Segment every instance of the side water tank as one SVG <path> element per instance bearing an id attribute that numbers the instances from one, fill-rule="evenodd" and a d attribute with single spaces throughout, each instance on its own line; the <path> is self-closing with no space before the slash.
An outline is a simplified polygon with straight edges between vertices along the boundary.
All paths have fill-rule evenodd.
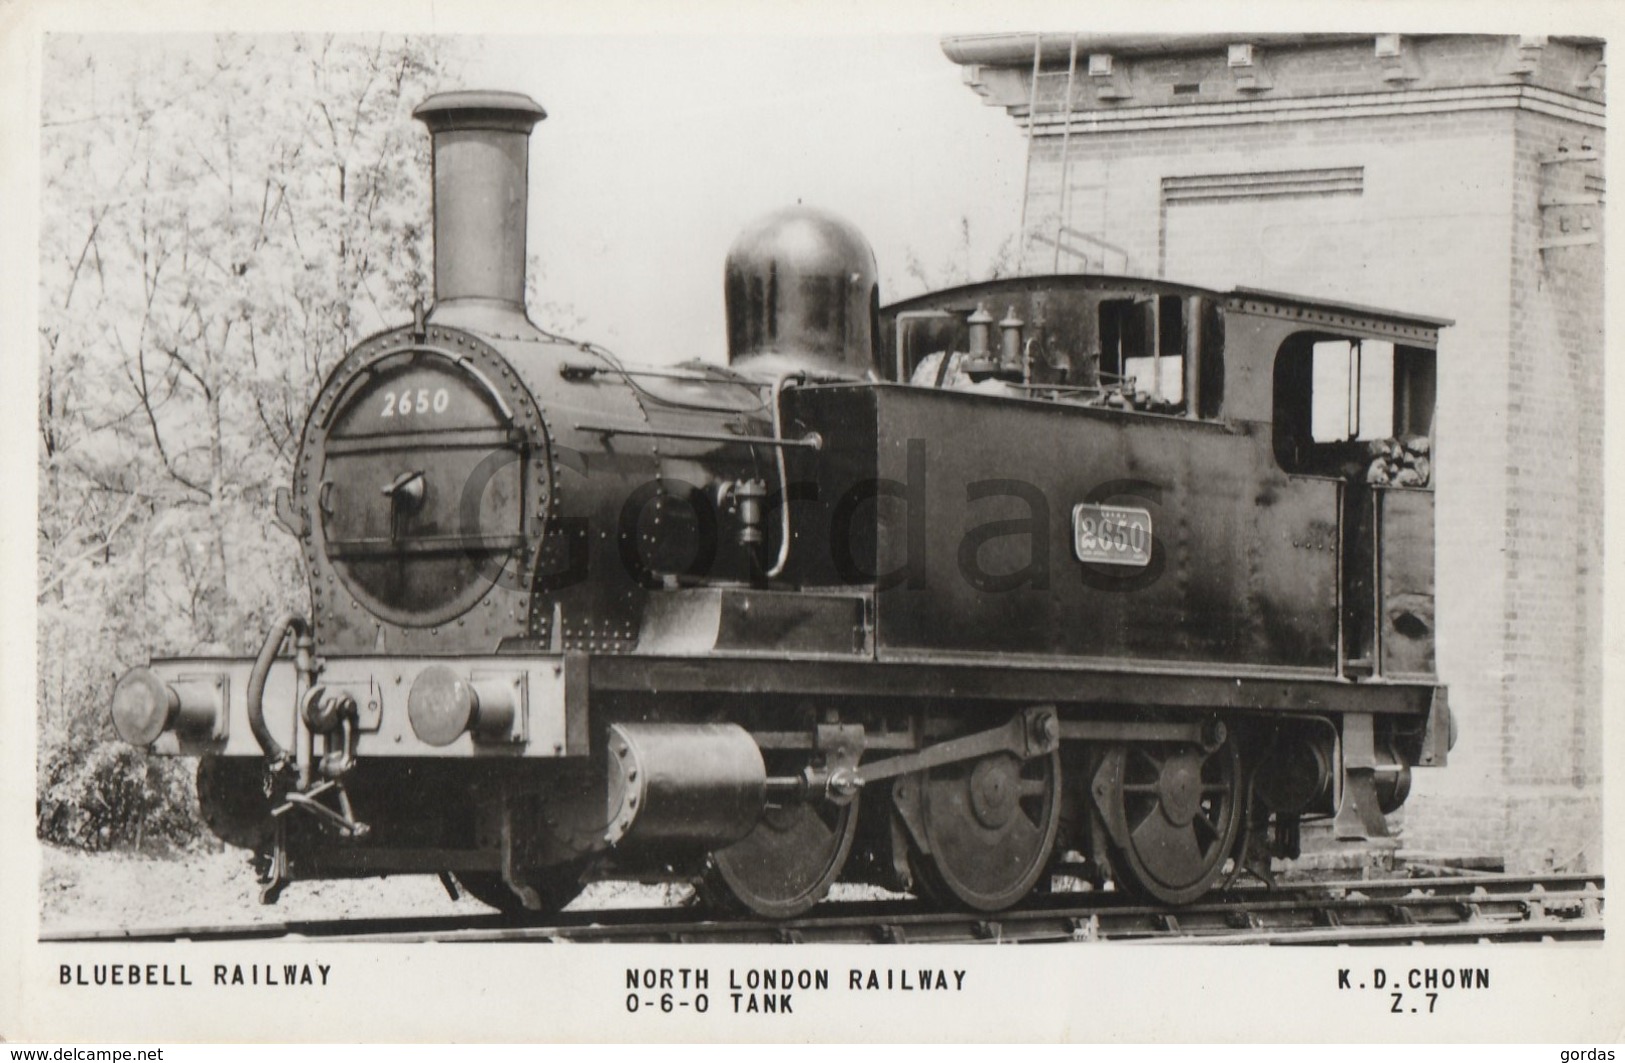
<path id="1" fill-rule="evenodd" d="M 725 289 L 730 365 L 742 371 L 776 372 L 799 368 L 861 379 L 882 376 L 876 364 L 879 298 L 875 258 L 867 241 L 854 225 L 826 211 L 797 206 L 773 212 L 747 226 L 733 244 L 726 262 Z"/>

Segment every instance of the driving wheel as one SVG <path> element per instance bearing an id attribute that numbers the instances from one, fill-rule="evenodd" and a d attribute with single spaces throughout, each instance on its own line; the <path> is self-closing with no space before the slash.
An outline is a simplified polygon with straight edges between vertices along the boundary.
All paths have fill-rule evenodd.
<path id="1" fill-rule="evenodd" d="M 914 854 L 914 872 L 922 893 L 935 902 L 961 904 L 980 911 L 997 911 L 1017 903 L 1033 888 L 1050 858 L 1061 814 L 1060 761 L 1058 752 L 1023 760 L 1010 753 L 998 753 L 970 761 L 953 763 L 927 771 L 921 784 L 919 821 L 930 854 Z"/>
<path id="2" fill-rule="evenodd" d="M 708 871 L 698 885 L 705 901 L 725 910 L 749 912 L 766 918 L 783 919 L 802 914 L 822 899 L 839 876 L 852 847 L 858 824 L 858 803 L 856 798 L 843 806 L 819 799 L 768 807 L 752 832 L 739 842 L 713 853 Z"/>
<path id="3" fill-rule="evenodd" d="M 1162 744 L 1142 743 L 1114 746 L 1105 756 L 1092 787 L 1111 840 L 1108 851 L 1114 878 L 1122 888 L 1167 904 L 1187 904 L 1210 889 L 1223 872 L 1236 847 L 1243 797 L 1239 754 L 1234 739 L 1227 738 L 1212 749 L 1193 744 Z"/>

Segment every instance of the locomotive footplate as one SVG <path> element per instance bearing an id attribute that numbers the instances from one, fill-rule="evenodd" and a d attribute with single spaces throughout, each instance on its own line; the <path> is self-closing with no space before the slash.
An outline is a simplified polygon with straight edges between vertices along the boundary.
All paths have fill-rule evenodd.
<path id="1" fill-rule="evenodd" d="M 1061 831 L 1069 772 L 1084 779 L 1095 864 L 1162 903 L 1187 904 L 1234 866 L 1248 866 L 1269 816 L 1289 834 L 1301 815 L 1333 815 L 1338 839 L 1386 839 L 1384 816 L 1405 799 L 1410 767 L 1443 764 L 1451 725 L 1443 687 L 1425 682 L 1354 682 L 1321 675 L 1129 669 L 1118 664 L 1025 667 L 1019 662 L 939 662 L 564 654 L 443 658 L 164 660 L 123 679 L 116 711 L 147 730 L 162 723 L 151 749 L 247 765 L 275 765 L 267 835 L 256 842 L 267 901 L 290 879 L 424 870 L 450 874 L 484 902 L 536 911 L 560 907 L 605 866 L 628 878 L 664 874 L 695 880 L 716 904 L 779 919 L 803 911 L 827 892 L 857 850 L 863 867 L 889 867 L 888 880 L 952 905 L 994 911 L 1014 903 L 1040 880 Z M 417 790 L 377 780 L 415 762 L 443 785 L 485 779 L 453 800 L 408 807 Z M 1269 740 L 1309 753 L 1273 761 L 1263 821 L 1252 817 L 1252 778 L 1240 758 L 1265 752 Z M 710 707 L 743 698 L 765 707 L 767 728 L 705 719 Z M 859 796 L 869 791 L 883 838 L 860 831 Z M 882 704 L 888 724 L 870 730 L 855 721 Z M 808 701 L 822 710 L 820 723 L 792 723 Z M 229 833 L 254 834 L 254 818 L 236 817 Z"/>
<path id="2" fill-rule="evenodd" d="M 1425 721 L 1438 714 L 1444 688 L 1431 682 L 1352 682 L 1323 672 L 1280 669 L 1152 668 L 1121 662 L 1081 662 L 1049 659 L 1027 661 L 1019 658 L 871 660 L 800 660 L 760 657 L 660 657 L 635 655 L 585 657 L 577 666 L 586 681 L 566 694 L 571 701 L 606 695 L 687 694 L 889 698 L 923 705 L 948 699 L 1025 704 L 1050 703 L 1103 708 L 1133 705 L 1209 713 L 1226 711 L 1333 715 L 1356 713 L 1412 716 Z M 1437 743 L 1439 759 L 1428 765 L 1443 764 L 1444 741 Z"/>
<path id="3" fill-rule="evenodd" d="M 499 655 L 452 659 L 357 657 L 326 659 L 315 683 L 330 697 L 354 704 L 353 757 L 585 757 L 590 751 L 588 716 L 595 701 L 690 695 L 728 695 L 884 699 L 921 706 L 947 701 L 1066 705 L 1079 709 L 1154 706 L 1172 713 L 1262 713 L 1412 717 L 1426 730 L 1419 766 L 1442 766 L 1447 758 L 1449 717 L 1444 687 L 1428 682 L 1353 682 L 1321 674 L 1210 672 L 1048 662 L 1043 668 L 1020 662 L 946 662 L 771 658 L 763 656 L 656 657 L 625 654 L 595 656 L 574 653 L 558 656 Z M 158 706 L 152 713 L 168 721 L 159 735 L 140 734 L 154 752 L 178 755 L 262 756 L 247 720 L 251 660 L 166 659 L 130 673 L 119 687 Z M 271 665 L 263 688 L 265 725 L 290 749 L 295 748 L 300 689 L 294 661 L 283 657 Z M 1063 739 L 1096 739 L 1091 722 L 1063 714 Z"/>

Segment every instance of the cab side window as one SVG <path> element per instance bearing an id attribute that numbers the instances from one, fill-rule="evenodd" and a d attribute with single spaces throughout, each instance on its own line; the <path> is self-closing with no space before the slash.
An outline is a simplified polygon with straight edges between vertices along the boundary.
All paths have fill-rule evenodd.
<path id="1" fill-rule="evenodd" d="M 1290 472 L 1358 478 L 1377 483 L 1399 482 L 1413 486 L 1424 486 L 1431 462 L 1420 465 L 1425 475 L 1398 478 L 1403 470 L 1418 468 L 1416 458 L 1430 455 L 1435 383 L 1435 357 L 1432 351 L 1402 346 L 1383 339 L 1303 333 L 1290 337 L 1277 354 L 1274 370 L 1274 449 L 1278 465 Z"/>

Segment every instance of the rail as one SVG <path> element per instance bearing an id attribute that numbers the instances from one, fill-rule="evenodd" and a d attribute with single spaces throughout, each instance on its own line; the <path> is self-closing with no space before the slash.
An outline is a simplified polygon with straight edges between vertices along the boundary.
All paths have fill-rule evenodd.
<path id="1" fill-rule="evenodd" d="M 53 932 L 40 935 L 44 942 L 220 941 L 282 939 L 383 942 L 772 943 L 1009 943 L 1135 941 L 1153 944 L 1379 945 L 1481 941 L 1600 940 L 1603 936 L 1604 877 L 1578 874 L 1538 876 L 1486 875 L 1459 878 L 1366 880 L 1271 888 L 1238 888 L 1180 909 L 1155 908 L 1113 892 L 1058 892 L 1036 895 L 1020 908 L 991 915 L 933 911 L 912 900 L 826 902 L 804 917 L 783 922 L 709 919 L 688 908 L 574 910 L 520 924 L 497 915 L 363 919 Z"/>

